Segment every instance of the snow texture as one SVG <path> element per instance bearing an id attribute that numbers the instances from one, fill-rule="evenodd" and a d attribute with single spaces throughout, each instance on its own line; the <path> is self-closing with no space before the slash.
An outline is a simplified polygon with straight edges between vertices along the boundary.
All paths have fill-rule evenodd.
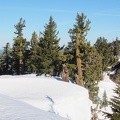
<path id="1" fill-rule="evenodd" d="M 27 75 L 11 76 L 7 75 L 0 76 L 0 120 L 69 120 L 90 120 L 91 118 L 91 106 L 97 106 L 92 104 L 93 103 L 89 100 L 88 91 L 83 87 L 81 87 L 70 82 L 69 83 L 61 81 L 61 78 L 57 77 L 53 77 L 37 76 L 34 74 L 30 74 L 32 75 Z M 99 85 L 99 92 L 98 96 L 101 102 L 102 100 L 104 91 L 106 91 L 108 101 L 109 100 L 116 94 L 112 91 L 116 86 L 116 84 L 110 80 L 106 73 L 104 75 L 104 80 L 99 82 L 98 87 Z M 109 105 L 106 109 L 102 108 L 98 114 L 98 118 L 100 119 L 109 120 L 106 118 L 104 118 L 102 111 L 112 112 L 111 111 L 111 109 Z"/>
<path id="2" fill-rule="evenodd" d="M 60 78 L 53 77 L 37 76 L 33 74 L 31 75 L 11 76 L 0 76 L 0 120 L 51 120 L 63 120 L 67 119 L 72 120 L 90 120 L 91 116 L 91 112 L 90 108 L 92 104 L 90 100 L 89 101 L 88 91 L 83 87 L 81 87 L 72 83 L 63 82 Z"/>

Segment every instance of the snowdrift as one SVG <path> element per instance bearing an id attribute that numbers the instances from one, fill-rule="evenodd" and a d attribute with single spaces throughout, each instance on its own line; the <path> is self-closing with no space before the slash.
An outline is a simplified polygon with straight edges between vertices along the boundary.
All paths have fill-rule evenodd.
<path id="1" fill-rule="evenodd" d="M 33 113 L 32 116 L 38 116 L 38 118 L 36 117 L 36 120 L 40 120 L 38 115 L 40 111 L 41 113 L 43 118 L 41 119 L 44 120 L 51 119 L 49 115 L 53 114 L 52 118 L 52 120 L 61 120 L 64 118 L 60 118 L 62 117 L 72 120 L 90 120 L 91 116 L 91 112 L 90 108 L 92 104 L 88 96 L 88 91 L 84 88 L 74 84 L 64 82 L 59 79 L 52 77 L 39 76 L 31 75 L 24 75 L 20 76 L 0 76 L 0 93 L 2 96 L 0 94 L 0 99 L 2 97 L 6 101 L 11 101 L 11 98 L 9 100 L 9 96 L 13 99 L 12 104 L 8 102 L 8 105 L 6 102 L 5 106 L 7 106 L 8 112 L 5 110 L 4 112 L 4 108 L 3 103 L 0 102 L 0 116 L 2 115 L 7 116 L 8 113 L 13 114 L 16 110 L 17 106 L 25 106 L 22 104 L 27 104 L 27 107 L 23 108 L 25 107 L 20 108 L 19 112 L 19 116 L 21 116 L 24 111 L 30 113 L 28 114 Z M 13 105 L 12 110 L 8 109 Z M 5 97 L 2 95 L 8 96 L 8 99 Z M 42 110 L 46 111 L 46 114 L 42 112 L 44 111 Z M 25 119 L 24 115 L 22 118 Z M 62 116 L 59 118 L 55 118 L 57 117 Z M 2 120 L 7 120 L 3 118 Z M 4 101 L 4 100 L 0 100 L 0 101 Z M 35 112 L 31 112 L 32 111 L 33 111 Z M 14 119 L 14 114 L 13 117 Z M 33 118 L 29 119 L 30 120 Z M 10 120 L 12 119 L 7 119 Z"/>

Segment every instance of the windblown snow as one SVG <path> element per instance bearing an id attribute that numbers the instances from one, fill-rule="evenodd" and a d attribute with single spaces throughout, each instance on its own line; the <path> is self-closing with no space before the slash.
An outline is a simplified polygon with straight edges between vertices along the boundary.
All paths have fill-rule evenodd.
<path id="1" fill-rule="evenodd" d="M 92 104 L 90 100 L 89 101 L 88 91 L 84 88 L 69 82 L 69 83 L 61 81 L 60 78 L 54 77 L 37 76 L 33 74 L 31 75 L 11 76 L 0 76 L 0 120 L 51 120 L 63 120 L 67 119 L 72 120 L 90 120 L 91 116 L 91 112 L 90 108 Z"/>

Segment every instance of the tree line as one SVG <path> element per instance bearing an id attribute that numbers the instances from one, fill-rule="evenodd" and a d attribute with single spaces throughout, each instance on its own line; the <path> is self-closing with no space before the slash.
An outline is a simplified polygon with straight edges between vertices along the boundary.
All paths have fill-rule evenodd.
<path id="1" fill-rule="evenodd" d="M 26 27 L 25 22 L 21 17 L 19 21 L 16 25 L 14 25 L 16 37 L 12 40 L 14 41 L 12 46 L 11 48 L 9 43 L 6 43 L 6 45 L 4 48 L 3 52 L 0 56 L 0 73 L 1 75 L 10 74 L 10 75 L 17 74 L 17 75 L 29 73 L 35 73 L 38 75 L 44 74 L 46 75 L 48 74 L 52 76 L 60 76 L 63 69 L 63 64 L 67 70 L 63 72 L 69 76 L 69 77 L 73 78 L 76 84 L 83 86 L 88 89 L 90 98 L 95 104 L 98 100 L 97 97 L 96 97 L 98 93 L 98 82 L 103 79 L 103 72 L 108 70 L 108 66 L 114 65 L 118 61 L 118 57 L 120 53 L 120 39 L 119 41 L 117 37 L 113 42 L 108 42 L 108 40 L 107 39 L 103 37 L 99 37 L 96 41 L 94 45 L 89 44 L 91 43 L 86 38 L 87 33 L 90 29 L 90 25 L 91 21 L 82 13 L 81 14 L 77 13 L 76 20 L 76 22 L 71 29 L 68 30 L 68 34 L 70 35 L 70 41 L 67 46 L 61 46 L 59 45 L 60 39 L 58 36 L 59 32 L 57 29 L 57 25 L 54 21 L 52 16 L 50 16 L 49 21 L 44 27 L 44 31 L 40 32 L 39 35 L 34 31 L 31 36 L 31 40 L 29 42 L 25 37 L 24 39 L 23 30 Z"/>

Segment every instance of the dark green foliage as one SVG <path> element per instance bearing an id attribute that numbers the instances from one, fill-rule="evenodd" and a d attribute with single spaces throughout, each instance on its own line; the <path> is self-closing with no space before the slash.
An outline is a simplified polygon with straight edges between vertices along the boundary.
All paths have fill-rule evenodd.
<path id="1" fill-rule="evenodd" d="M 71 70 L 69 71 L 72 71 L 70 76 L 73 75 L 71 76 L 75 76 L 75 74 L 78 74 L 80 80 L 83 84 L 83 81 L 81 77 L 82 77 L 82 64 L 80 63 L 81 61 L 82 50 L 81 47 L 85 44 L 86 40 L 85 38 L 90 28 L 89 27 L 90 21 L 88 20 L 86 20 L 86 15 L 85 17 L 84 13 L 81 13 L 81 15 L 79 14 L 77 14 L 76 20 L 76 24 L 74 24 L 74 28 L 69 30 L 70 38 L 71 38 L 71 42 L 69 42 L 67 47 L 65 51 L 66 53 L 64 54 L 68 54 L 68 58 L 67 60 L 69 64 Z"/>
<path id="2" fill-rule="evenodd" d="M 94 45 L 96 48 L 99 54 L 101 55 L 102 59 L 102 71 L 106 71 L 108 67 L 109 66 L 113 65 L 117 60 L 114 56 L 114 54 L 111 46 L 107 41 L 107 39 L 100 37 L 100 39 L 99 37 Z"/>
<path id="3" fill-rule="evenodd" d="M 23 35 L 22 31 L 25 26 L 26 28 L 25 24 L 25 20 L 21 20 L 23 19 L 21 17 L 20 20 L 17 25 L 14 25 L 14 26 L 16 30 L 16 32 L 14 32 L 17 36 L 17 38 L 20 37 L 24 36 Z"/>
<path id="4" fill-rule="evenodd" d="M 73 43 L 69 43 L 68 44 L 68 45 L 64 50 L 65 61 L 64 61 L 69 69 L 69 76 L 73 78 L 74 80 L 75 78 L 75 73 L 77 72 L 76 69 L 77 69 L 75 57 L 75 49 L 70 46 L 72 45 L 69 45 Z"/>
<path id="5" fill-rule="evenodd" d="M 110 70 L 113 72 L 114 70 L 114 74 L 110 74 L 110 79 L 116 83 L 120 83 L 120 61 L 118 61 L 116 65 L 115 63 L 114 67 L 113 65 Z"/>
<path id="6" fill-rule="evenodd" d="M 39 43 L 39 40 L 37 35 L 36 32 L 33 32 L 30 44 L 31 48 L 30 46 L 30 50 L 28 62 L 28 71 L 32 72 L 33 73 L 37 73 L 38 69 L 38 59 L 40 55 L 38 43 Z"/>
<path id="7" fill-rule="evenodd" d="M 114 56 L 118 57 L 120 54 L 120 39 L 119 41 L 117 37 L 116 40 L 110 43 L 111 48 L 114 54 Z"/>
<path id="8" fill-rule="evenodd" d="M 83 30 L 85 27 L 85 23 L 87 23 L 86 26 L 89 26 L 90 22 L 89 20 L 86 22 L 84 21 L 86 17 L 82 13 L 81 18 L 79 14 L 77 16 L 77 23 L 74 28 L 72 31 L 72 29 L 69 31 L 71 39 L 71 42 L 69 42 L 67 47 L 65 49 L 65 54 L 67 57 L 66 61 L 67 61 L 69 68 L 70 77 L 73 77 L 77 71 L 76 54 L 76 33 L 78 28 L 82 28 L 83 31 L 81 35 L 80 40 L 79 46 L 78 46 L 80 51 L 79 58 L 81 59 L 82 71 L 83 83 L 85 87 L 86 88 L 88 89 L 90 98 L 93 102 L 93 103 L 97 103 L 98 87 L 97 85 L 101 78 L 102 70 L 102 58 L 98 52 L 97 51 L 95 47 L 91 47 L 90 43 L 85 39 L 85 37 L 87 34 L 88 33 Z"/>
<path id="9" fill-rule="evenodd" d="M 55 22 L 54 22 L 52 17 L 50 15 L 49 23 L 45 25 L 44 29 L 45 27 L 45 29 L 42 33 L 41 31 L 41 35 L 39 45 L 40 49 L 39 49 L 41 54 L 40 55 L 39 59 L 40 63 L 40 72 L 42 73 L 54 75 L 58 75 L 57 74 L 59 70 L 59 52 L 61 49 L 59 45 L 60 38 L 59 40 L 58 35 L 58 33 L 56 29 L 57 29 L 57 26 Z"/>
<path id="10" fill-rule="evenodd" d="M 101 57 L 94 47 L 92 47 L 88 44 L 87 46 L 86 44 L 86 48 L 82 57 L 83 61 L 83 76 L 84 84 L 85 88 L 87 88 L 89 92 L 89 95 L 90 99 L 94 102 L 92 103 L 97 103 L 98 101 L 97 97 L 98 95 L 98 83 L 101 79 L 101 72 L 102 66 L 101 61 L 102 61 Z"/>
<path id="11" fill-rule="evenodd" d="M 13 48 L 11 49 L 13 49 L 12 53 L 12 57 L 13 63 L 12 61 L 13 65 L 13 72 L 17 74 L 23 74 L 25 70 L 24 66 L 25 68 L 25 61 L 26 57 L 25 59 L 26 52 L 28 48 L 29 42 L 26 42 L 28 41 L 24 38 L 23 37 L 22 31 L 24 26 L 25 28 L 25 21 L 26 20 L 22 21 L 22 17 L 16 26 L 15 24 L 16 32 L 14 33 L 18 36 L 14 39 Z"/>
<path id="12" fill-rule="evenodd" d="M 110 99 L 112 100 L 108 103 L 112 106 L 111 107 L 113 113 L 106 113 L 106 115 L 109 119 L 110 117 L 110 120 L 120 120 L 120 84 L 117 84 L 116 89 L 114 91 L 116 94 L 117 95 Z"/>
<path id="13" fill-rule="evenodd" d="M 11 74 L 12 70 L 11 61 L 12 63 L 11 58 L 11 49 L 9 43 L 7 43 L 3 50 L 3 52 L 0 56 L 0 74 Z"/>
<path id="14" fill-rule="evenodd" d="M 102 103 L 101 101 L 101 106 L 99 107 L 103 108 L 104 106 L 105 110 L 108 105 L 108 103 L 106 91 L 104 91 L 103 96 Z"/>

